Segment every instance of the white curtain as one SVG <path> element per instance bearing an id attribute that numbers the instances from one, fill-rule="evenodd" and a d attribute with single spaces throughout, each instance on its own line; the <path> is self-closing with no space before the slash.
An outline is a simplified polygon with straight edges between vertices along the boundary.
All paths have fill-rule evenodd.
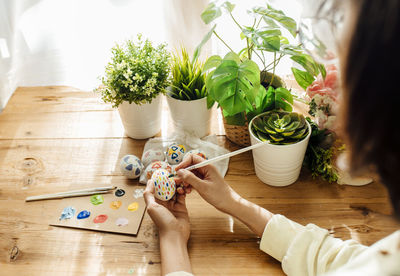
<path id="1" fill-rule="evenodd" d="M 201 21 L 200 14 L 207 5 L 208 0 L 0 0 L 0 111 L 3 109 L 15 89 L 20 86 L 67 85 L 90 91 L 100 83 L 98 79 L 103 73 L 110 56 L 110 49 L 116 42 L 135 37 L 138 32 L 155 43 L 167 42 L 171 50 L 178 49 L 182 44 L 192 52 L 209 28 Z M 237 49 L 241 43 L 235 26 L 225 17 L 218 21 L 218 32 Z M 244 23 L 247 17 L 245 10 L 257 4 L 263 5 L 265 1 L 255 0 L 232 0 L 237 6 L 234 11 Z M 228 51 L 215 38 L 203 48 L 202 57 L 208 56 L 214 53 L 223 54 Z M 275 6 L 283 9 L 291 16 L 298 17 L 299 10 L 295 0 L 274 1 Z"/>

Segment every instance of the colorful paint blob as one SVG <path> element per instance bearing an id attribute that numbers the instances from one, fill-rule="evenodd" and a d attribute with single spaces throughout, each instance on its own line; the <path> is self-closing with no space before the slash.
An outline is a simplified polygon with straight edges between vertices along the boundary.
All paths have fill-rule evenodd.
<path id="1" fill-rule="evenodd" d="M 103 214 L 96 216 L 93 221 L 95 223 L 104 223 L 108 218 L 108 216 Z"/>
<path id="2" fill-rule="evenodd" d="M 125 193 L 126 192 L 122 189 L 117 189 L 115 192 L 115 196 L 120 197 L 122 197 Z"/>
<path id="3" fill-rule="evenodd" d="M 104 201 L 104 200 L 103 196 L 98 194 L 99 195 L 93 195 L 90 200 L 93 205 L 98 205 L 103 203 Z"/>
<path id="4" fill-rule="evenodd" d="M 65 207 L 59 219 L 59 220 L 63 220 L 70 219 L 75 216 L 75 213 L 76 211 L 74 207 L 68 206 L 69 207 Z"/>
<path id="5" fill-rule="evenodd" d="M 128 210 L 131 211 L 135 211 L 139 208 L 139 204 L 136 202 L 131 203 L 128 207 Z"/>
<path id="6" fill-rule="evenodd" d="M 91 213 L 89 211 L 85 210 L 81 211 L 77 216 L 77 219 L 85 219 L 89 217 Z"/>
<path id="7" fill-rule="evenodd" d="M 114 201 L 110 203 L 110 208 L 114 210 L 115 210 L 119 209 L 122 204 L 122 202 L 120 201 Z"/>
<path id="8" fill-rule="evenodd" d="M 118 218 L 115 223 L 116 223 L 117 226 L 124 226 L 128 225 L 129 221 L 127 218 L 123 217 L 119 218 Z"/>

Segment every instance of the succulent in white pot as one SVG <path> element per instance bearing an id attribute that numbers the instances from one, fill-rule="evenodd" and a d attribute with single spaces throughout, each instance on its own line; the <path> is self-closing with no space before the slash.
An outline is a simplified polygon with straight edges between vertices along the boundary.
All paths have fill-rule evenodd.
<path id="1" fill-rule="evenodd" d="M 182 48 L 180 54 L 173 54 L 171 61 L 172 76 L 170 88 L 168 88 L 167 99 L 173 123 L 176 129 L 182 130 L 190 133 L 198 137 L 203 137 L 209 134 L 210 130 L 210 126 L 211 108 L 214 102 L 209 100 L 205 82 L 206 77 L 203 73 L 203 64 L 195 57 L 191 59 L 185 48 Z"/>
<path id="2" fill-rule="evenodd" d="M 262 181 L 267 184 L 274 186 L 286 186 L 292 184 L 298 179 L 307 147 L 311 132 L 311 128 L 304 116 L 295 112 L 277 111 L 273 110 L 258 115 L 252 119 L 249 125 L 250 138 L 252 145 L 268 141 L 264 146 L 253 150 L 253 156 L 256 175 Z"/>
<path id="3" fill-rule="evenodd" d="M 122 44 L 118 44 L 112 48 L 112 54 L 111 61 L 106 65 L 105 76 L 101 77 L 102 85 L 94 91 L 101 95 L 104 102 L 111 103 L 113 107 L 118 109 L 127 136 L 137 139 L 143 139 L 151 137 L 155 135 L 160 131 L 161 125 L 161 96 L 166 93 L 166 88 L 169 84 L 169 76 L 170 70 L 169 63 L 170 55 L 166 48 L 166 44 L 161 44 L 157 46 L 153 46 L 152 42 L 148 40 L 143 40 L 141 35 L 139 34 L 136 41 L 128 40 Z"/>

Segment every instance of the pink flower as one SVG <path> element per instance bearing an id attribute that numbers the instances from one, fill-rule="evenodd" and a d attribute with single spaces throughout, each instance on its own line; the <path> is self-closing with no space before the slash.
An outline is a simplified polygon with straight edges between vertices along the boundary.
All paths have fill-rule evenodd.
<path id="1" fill-rule="evenodd" d="M 318 94 L 322 96 L 328 96 L 333 99 L 332 100 L 336 102 L 338 97 L 338 88 L 339 84 L 338 79 L 338 73 L 337 69 L 335 65 L 330 65 L 326 67 L 326 76 L 324 80 L 320 74 L 317 79 L 307 88 L 306 92 L 308 96 L 312 99 L 316 94 Z"/>

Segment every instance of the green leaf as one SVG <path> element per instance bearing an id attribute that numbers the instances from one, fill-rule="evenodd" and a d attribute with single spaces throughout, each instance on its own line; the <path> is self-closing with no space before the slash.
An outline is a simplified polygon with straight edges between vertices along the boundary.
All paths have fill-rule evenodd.
<path id="1" fill-rule="evenodd" d="M 291 112 L 293 108 L 292 107 L 293 101 L 293 97 L 291 93 L 286 88 L 280 87 L 276 89 L 275 90 L 275 108 L 280 108 L 286 111 Z"/>
<path id="2" fill-rule="evenodd" d="M 245 125 L 247 121 L 246 120 L 245 115 L 243 112 L 232 115 L 227 115 L 230 114 L 224 111 L 226 110 L 223 110 L 223 114 L 225 119 L 227 123 L 227 124 L 232 125 L 237 125 L 241 126 Z"/>
<path id="3" fill-rule="evenodd" d="M 229 59 L 224 59 L 222 62 L 212 74 L 212 76 L 208 77 L 206 83 L 208 91 L 223 109 L 225 113 L 229 116 L 246 111 L 247 107 L 247 101 L 254 102 L 254 99 L 259 89 L 260 81 L 259 77 L 260 73 L 257 64 L 251 60 L 247 60 L 242 63 Z"/>
<path id="4" fill-rule="evenodd" d="M 320 71 L 323 78 L 325 81 L 326 74 L 326 70 L 324 65 L 322 64 L 318 64 L 319 70 Z"/>
<path id="5" fill-rule="evenodd" d="M 200 55 L 202 47 L 208 42 L 212 35 L 216 27 L 216 24 L 214 24 L 214 25 L 210 30 L 203 38 L 199 45 L 196 48 L 193 55 L 192 62 L 193 63 L 195 63 Z"/>
<path id="6" fill-rule="evenodd" d="M 210 3 L 202 13 L 201 16 L 202 19 L 205 24 L 208 24 L 214 20 L 222 15 L 221 8 L 218 6 L 213 2 L 214 3 Z"/>
<path id="7" fill-rule="evenodd" d="M 314 80 L 313 76 L 309 73 L 295 68 L 291 68 L 297 83 L 305 90 L 307 89 L 307 88 Z"/>
<path id="8" fill-rule="evenodd" d="M 295 55 L 291 56 L 291 59 L 302 66 L 305 70 L 313 76 L 316 77 L 319 73 L 319 67 L 309 55 L 305 54 L 301 54 L 299 55 Z"/>
<path id="9" fill-rule="evenodd" d="M 227 1 L 223 3 L 222 6 L 224 8 L 230 13 L 232 12 L 235 6 L 235 5 L 228 1 Z"/>
<path id="10" fill-rule="evenodd" d="M 207 108 L 210 109 L 212 108 L 215 103 L 215 101 L 208 92 L 207 97 Z"/>
<path id="11" fill-rule="evenodd" d="M 295 20 L 285 15 L 283 11 L 274 9 L 271 5 L 267 5 L 267 8 L 262 7 L 258 7 L 253 9 L 253 12 L 264 16 L 263 18 L 266 23 L 270 25 L 274 25 L 271 23 L 271 19 L 273 20 L 286 29 L 294 36 L 292 37 L 296 37 L 297 33 L 297 24 Z M 269 19 L 264 19 L 264 17 L 268 18 Z"/>
<path id="12" fill-rule="evenodd" d="M 228 52 L 224 57 L 223 59 L 226 60 L 231 60 L 237 62 L 235 63 L 239 63 L 241 62 L 240 59 L 239 55 L 235 54 L 237 53 L 232 52 Z"/>
<path id="13" fill-rule="evenodd" d="M 203 72 L 206 72 L 211 69 L 214 68 L 218 67 L 221 63 L 222 62 L 222 58 L 221 57 L 217 55 L 212 55 L 214 56 L 209 57 L 205 63 L 203 67 Z"/>

